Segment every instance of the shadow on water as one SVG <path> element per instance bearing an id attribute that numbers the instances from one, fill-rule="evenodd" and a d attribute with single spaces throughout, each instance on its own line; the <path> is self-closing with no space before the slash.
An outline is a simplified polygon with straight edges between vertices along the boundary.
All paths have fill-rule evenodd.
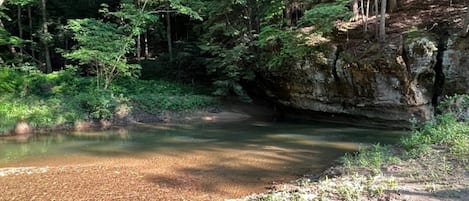
<path id="1" fill-rule="evenodd" d="M 324 145 L 321 149 L 329 148 L 341 152 L 339 148 L 344 145 L 349 147 L 344 151 L 353 151 L 357 147 L 349 148 L 358 144 L 383 143 L 394 143 L 404 132 L 345 126 L 329 123 L 305 122 L 286 122 L 276 123 L 252 121 L 234 123 L 216 123 L 187 125 L 181 124 L 147 125 L 136 126 L 125 129 L 120 128 L 96 132 L 80 132 L 64 134 L 53 134 L 42 136 L 31 136 L 27 138 L 0 138 L 0 164 L 13 160 L 17 160 L 27 156 L 44 155 L 61 155 L 76 153 L 108 157 L 149 152 L 157 152 L 161 150 L 170 150 L 175 153 L 180 152 L 186 152 L 190 150 L 206 149 L 211 147 L 232 148 L 241 150 L 255 146 L 273 146 L 288 149 L 302 149 L 314 151 L 319 144 Z"/>

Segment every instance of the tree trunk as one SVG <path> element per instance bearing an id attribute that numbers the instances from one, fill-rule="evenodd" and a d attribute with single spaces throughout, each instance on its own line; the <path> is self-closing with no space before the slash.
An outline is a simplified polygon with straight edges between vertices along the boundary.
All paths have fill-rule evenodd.
<path id="1" fill-rule="evenodd" d="M 43 39 L 44 51 L 46 66 L 46 73 L 50 73 L 52 72 L 52 68 L 51 59 L 48 41 L 44 40 Z M 41 5 L 43 25 L 43 33 L 44 35 L 48 35 L 49 34 L 48 31 L 47 18 L 46 13 L 47 15 L 46 8 L 46 0 L 42 0 Z"/>
<path id="2" fill-rule="evenodd" d="M 379 14 L 378 8 L 379 8 L 378 0 L 374 0 L 374 4 L 375 18 L 375 36 L 378 40 L 379 36 L 379 22 L 378 18 Z"/>
<path id="3" fill-rule="evenodd" d="M 137 42 L 136 47 L 137 45 L 136 52 L 137 60 L 140 61 L 141 59 L 141 34 L 138 34 L 137 37 Z"/>
<path id="4" fill-rule="evenodd" d="M 366 18 L 365 12 L 364 1 L 364 0 L 360 0 L 361 9 L 360 10 L 362 21 L 362 22 L 366 28 L 365 24 L 366 20 L 365 18 Z M 366 33 L 366 30 L 365 31 Z"/>
<path id="5" fill-rule="evenodd" d="M 31 6 L 28 6 L 28 10 L 29 26 L 30 41 L 31 47 L 30 46 L 31 50 L 31 54 L 34 59 L 36 58 L 35 54 L 35 50 L 33 44 L 34 44 L 33 37 L 33 28 L 32 15 Z"/>
<path id="6" fill-rule="evenodd" d="M 365 32 L 369 31 L 368 30 L 368 23 L 370 8 L 370 1 L 372 0 L 367 0 L 366 9 L 365 24 Z"/>
<path id="7" fill-rule="evenodd" d="M 22 18 L 21 13 L 22 15 L 22 9 L 20 5 L 17 5 L 17 16 L 19 35 L 20 38 L 23 39 L 23 31 L 22 22 Z M 20 46 L 20 55 L 24 54 L 23 53 L 23 48 L 24 47 Z"/>
<path id="8" fill-rule="evenodd" d="M 468 10 L 465 16 L 463 25 L 462 34 L 460 35 L 465 36 L 466 36 L 469 31 L 469 12 Z"/>
<path id="9" fill-rule="evenodd" d="M 4 0 L 0 0 L 0 6 L 2 6 L 4 2 Z"/>
<path id="10" fill-rule="evenodd" d="M 148 37 L 148 33 L 147 30 L 144 34 L 145 51 L 145 58 L 148 59 L 149 57 L 149 50 Z"/>
<path id="11" fill-rule="evenodd" d="M 379 40 L 380 42 L 384 42 L 386 39 L 385 27 L 386 9 L 387 5 L 386 0 L 381 0 L 381 6 L 380 23 L 379 36 Z"/>
<path id="12" fill-rule="evenodd" d="M 170 62 L 174 61 L 173 60 L 173 54 L 171 31 L 171 24 L 170 13 L 169 10 L 166 14 L 167 26 L 167 35 L 168 51 L 170 59 Z"/>
<path id="13" fill-rule="evenodd" d="M 354 0 L 353 3 L 352 7 L 353 13 L 353 21 L 357 21 L 359 18 L 359 5 L 358 0 Z"/>
<path id="14" fill-rule="evenodd" d="M 388 9 L 387 9 L 391 14 L 391 12 L 395 12 L 396 11 L 398 7 L 397 0 L 387 0 L 389 1 L 388 5 Z"/>

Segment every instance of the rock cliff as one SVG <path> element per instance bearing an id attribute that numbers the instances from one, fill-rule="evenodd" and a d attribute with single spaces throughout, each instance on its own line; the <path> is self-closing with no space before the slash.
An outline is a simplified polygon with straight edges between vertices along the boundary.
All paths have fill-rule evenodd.
<path id="1" fill-rule="evenodd" d="M 469 38 L 452 37 L 448 39 L 446 49 L 443 53 L 442 62 L 442 71 L 444 78 L 444 82 L 442 88 L 442 95 L 446 95 L 450 96 L 456 94 L 469 94 Z"/>
<path id="2" fill-rule="evenodd" d="M 437 88 L 443 88 L 443 95 L 451 95 L 455 93 L 469 93 L 469 43 L 466 39 L 454 38 L 449 40 L 446 51 L 439 50 L 440 38 L 429 33 L 421 32 L 413 32 L 404 34 L 399 45 L 370 45 L 366 50 L 359 53 L 343 48 L 336 44 L 327 44 L 305 61 L 298 62 L 296 66 L 287 67 L 268 72 L 262 72 L 266 94 L 283 106 L 308 111 L 351 115 L 355 117 L 363 117 L 368 119 L 407 124 L 414 119 L 419 121 L 431 119 L 434 115 L 432 102 L 439 94 Z M 435 85 L 440 72 L 436 71 L 436 67 L 442 68 L 445 78 L 444 87 Z"/>

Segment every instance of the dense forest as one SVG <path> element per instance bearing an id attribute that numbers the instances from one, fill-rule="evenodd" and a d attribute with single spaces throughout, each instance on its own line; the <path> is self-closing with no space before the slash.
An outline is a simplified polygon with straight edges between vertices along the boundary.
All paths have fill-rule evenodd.
<path id="1" fill-rule="evenodd" d="M 384 44 L 396 41 L 395 35 L 412 28 L 408 25 L 399 28 L 387 26 L 389 19 L 395 26 L 397 18 L 389 17 L 391 13 L 416 5 L 415 1 L 381 0 L 245 0 L 223 1 L 201 0 L 192 1 L 180 0 L 148 0 L 126 1 L 92 0 L 72 1 L 41 0 L 5 0 L 1 2 L 0 45 L 1 81 L 0 86 L 3 104 L 0 113 L 8 117 L 1 127 L 4 132 L 10 130 L 15 123 L 24 121 L 48 127 L 81 119 L 113 119 L 117 107 L 123 105 L 146 112 L 155 113 L 167 109 L 184 109 L 207 106 L 215 103 L 212 95 L 237 97 L 243 101 L 251 102 L 258 80 L 270 76 L 281 76 L 295 71 L 287 70 L 301 61 L 310 59 L 327 49 L 330 42 L 341 44 L 337 49 L 360 49 L 360 44 Z M 428 17 L 415 26 L 419 29 L 433 29 Z M 464 9 L 465 3 L 451 0 L 447 6 Z M 468 19 L 459 19 L 459 26 L 467 27 Z M 15 112 L 11 113 L 12 108 L 30 108 Z M 75 108 L 72 113 L 68 115 L 65 108 Z M 419 12 L 417 7 L 408 12 Z M 460 31 L 467 34 L 467 28 Z"/>

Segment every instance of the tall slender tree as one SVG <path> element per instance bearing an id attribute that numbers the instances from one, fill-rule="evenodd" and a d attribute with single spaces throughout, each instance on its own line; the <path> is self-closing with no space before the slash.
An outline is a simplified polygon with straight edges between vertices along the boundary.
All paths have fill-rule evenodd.
<path id="1" fill-rule="evenodd" d="M 385 0 L 381 0 L 381 8 L 380 17 L 379 40 L 380 42 L 384 42 L 386 39 L 386 35 L 385 31 L 386 25 L 385 23 L 386 19 L 386 13 L 387 1 Z"/>
<path id="2" fill-rule="evenodd" d="M 46 65 L 45 73 L 50 73 L 52 72 L 52 68 L 51 57 L 49 47 L 49 33 L 48 28 L 47 15 L 46 4 L 47 4 L 46 0 L 42 0 L 41 3 L 42 23 L 43 34 L 42 39 L 43 37 L 42 41 L 44 48 L 44 57 Z"/>

